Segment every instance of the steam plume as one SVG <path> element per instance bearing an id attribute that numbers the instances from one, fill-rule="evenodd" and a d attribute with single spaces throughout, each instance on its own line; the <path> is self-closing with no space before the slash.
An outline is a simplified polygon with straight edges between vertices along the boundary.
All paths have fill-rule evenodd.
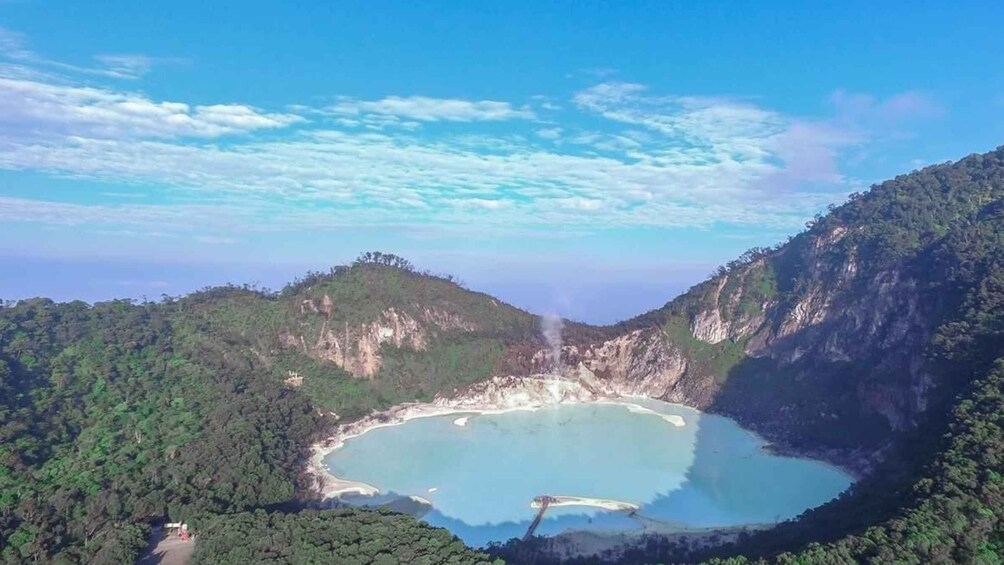
<path id="1" fill-rule="evenodd" d="M 542 316 L 541 321 L 541 328 L 543 336 L 547 343 L 549 348 L 550 373 L 561 374 L 563 366 L 561 357 L 563 320 L 557 315 L 552 313 Z"/>

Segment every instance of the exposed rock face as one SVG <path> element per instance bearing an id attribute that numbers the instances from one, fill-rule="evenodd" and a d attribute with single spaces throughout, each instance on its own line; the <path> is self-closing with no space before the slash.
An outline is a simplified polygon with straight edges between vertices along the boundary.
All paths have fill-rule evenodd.
<path id="1" fill-rule="evenodd" d="M 743 293 L 741 284 L 751 270 L 762 266 L 763 262 L 759 261 L 743 271 L 725 274 L 720 277 L 705 296 L 703 300 L 705 307 L 692 316 L 690 323 L 691 334 L 697 339 L 714 345 L 728 339 L 735 341 L 743 339 L 762 325 L 764 319 L 762 312 L 769 304 L 757 301 L 757 314 L 749 314 L 741 310 L 741 302 L 746 298 Z M 738 279 L 738 291 L 729 292 L 732 279 Z"/>
<path id="2" fill-rule="evenodd" d="M 437 398 L 433 404 L 437 406 L 459 409 L 486 410 L 502 410 L 526 407 L 542 406 L 570 402 L 583 402 L 595 400 L 610 395 L 605 391 L 600 391 L 577 379 L 563 378 L 551 375 L 536 375 L 525 377 L 496 377 L 488 381 L 475 384 L 452 398 Z"/>
<path id="3" fill-rule="evenodd" d="M 691 325 L 691 331 L 694 337 L 703 341 L 714 344 L 729 338 L 730 328 L 728 324 L 723 321 L 719 308 L 711 308 L 711 309 L 703 311 L 696 315 Z"/>
<path id="4" fill-rule="evenodd" d="M 854 253 L 846 254 L 838 263 L 820 258 L 818 254 L 823 245 L 838 240 L 844 232 L 838 231 L 816 241 L 808 279 L 814 282 L 789 304 L 781 303 L 769 306 L 763 325 L 742 337 L 749 337 L 745 350 L 750 356 L 771 358 L 778 368 L 788 368 L 810 379 L 827 364 L 865 373 L 858 380 L 857 397 L 866 412 L 880 414 L 893 431 L 913 427 L 917 417 L 926 405 L 926 394 L 930 389 L 930 376 L 924 371 L 923 352 L 932 335 L 939 305 L 935 303 L 924 304 L 917 281 L 901 269 L 885 270 L 860 278 Z"/>
<path id="5" fill-rule="evenodd" d="M 440 331 L 459 329 L 470 331 L 477 330 L 474 325 L 465 321 L 455 314 L 432 308 L 422 309 L 418 318 L 390 307 L 386 309 L 372 322 L 355 325 L 338 324 L 331 321 L 335 306 L 330 297 L 326 294 L 319 300 L 302 300 L 301 314 L 317 314 L 322 316 L 320 328 L 314 332 L 307 331 L 298 334 L 284 332 L 278 336 L 281 346 L 300 349 L 312 357 L 330 362 L 359 377 L 373 377 L 381 367 L 380 347 L 386 344 L 418 350 L 425 350 L 430 338 Z"/>
<path id="6" fill-rule="evenodd" d="M 657 398 L 670 397 L 687 368 L 687 359 L 656 329 L 635 331 L 584 349 L 580 352 L 576 346 L 565 348 L 563 356 L 573 371 L 588 381 L 616 394 L 627 395 L 641 395 Z"/>

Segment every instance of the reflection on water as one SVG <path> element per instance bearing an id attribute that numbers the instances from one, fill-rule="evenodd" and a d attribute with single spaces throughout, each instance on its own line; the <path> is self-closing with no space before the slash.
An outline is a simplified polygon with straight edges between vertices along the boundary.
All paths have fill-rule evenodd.
<path id="1" fill-rule="evenodd" d="M 546 494 L 612 499 L 641 505 L 640 516 L 685 528 L 764 523 L 792 517 L 835 496 L 851 484 L 848 475 L 819 462 L 773 456 L 762 449 L 763 442 L 728 419 L 661 402 L 640 400 L 636 403 L 660 413 L 682 416 L 687 425 L 676 427 L 657 414 L 634 413 L 619 405 L 601 404 L 558 405 L 536 411 L 472 416 L 464 427 L 453 424 L 458 415 L 416 419 L 401 425 L 374 429 L 329 455 L 325 463 L 336 476 L 372 484 L 389 494 L 379 497 L 346 497 L 349 502 L 378 504 L 409 495 L 429 500 L 431 507 L 408 500 L 398 502 L 401 510 L 419 515 L 430 524 L 445 527 L 473 546 L 522 536 L 536 512 L 529 505 L 533 497 Z M 590 507 L 551 507 L 536 533 L 549 536 L 572 529 L 612 531 L 641 528 L 637 517 Z"/>

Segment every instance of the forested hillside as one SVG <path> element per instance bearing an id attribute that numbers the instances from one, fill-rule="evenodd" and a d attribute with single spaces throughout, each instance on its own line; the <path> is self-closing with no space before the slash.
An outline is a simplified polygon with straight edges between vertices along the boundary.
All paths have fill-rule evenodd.
<path id="1" fill-rule="evenodd" d="M 298 484 L 303 457 L 323 421 L 305 398 L 281 387 L 259 364 L 226 353 L 225 347 L 211 347 L 201 338 L 176 330 L 170 321 L 171 307 L 113 302 L 89 307 L 82 303 L 58 304 L 40 298 L 0 308 L 0 556 L 6 562 L 122 563 L 131 561 L 146 542 L 146 520 L 184 520 L 204 512 L 227 512 L 290 500 L 303 485 Z"/>
<path id="2" fill-rule="evenodd" d="M 469 549 L 449 532 L 420 523 L 410 517 L 384 510 L 370 511 L 355 509 L 341 509 L 324 511 L 305 511 L 294 514 L 258 512 L 221 516 L 208 521 L 193 558 L 194 565 L 240 564 L 253 563 L 288 563 L 300 565 L 395 565 L 405 563 L 415 565 L 504 565 L 501 560 L 495 560 Z"/>
<path id="3" fill-rule="evenodd" d="M 301 391 L 318 407 L 335 413 L 343 422 L 404 401 L 429 400 L 495 375 L 518 373 L 519 349 L 527 344 L 540 344 L 539 318 L 481 293 L 467 291 L 449 278 L 419 272 L 403 259 L 389 254 L 369 253 L 350 266 L 339 266 L 326 273 L 311 273 L 276 293 L 240 287 L 214 288 L 172 301 L 173 322 L 204 341 L 205 348 L 225 345 L 237 353 L 259 359 L 277 379 L 284 379 L 292 372 L 302 377 Z"/>
<path id="4" fill-rule="evenodd" d="M 844 563 L 959 564 L 966 563 L 993 565 L 1004 563 L 1004 474 L 1004 358 L 1000 358 L 989 373 L 971 383 L 954 408 L 947 432 L 943 436 L 927 435 L 925 439 L 942 448 L 933 463 L 924 465 L 901 500 L 902 507 L 893 509 L 891 519 L 859 529 L 879 515 L 866 496 L 852 495 L 828 508 L 811 513 L 802 520 L 784 524 L 775 531 L 758 536 L 739 546 L 739 552 L 749 555 L 771 555 L 774 551 L 812 540 L 832 538 L 853 524 L 849 534 L 828 543 L 811 542 L 805 549 L 756 562 L 839 564 Z M 895 483 L 879 475 L 862 488 L 861 494 L 883 496 L 877 488 Z M 734 565 L 755 561 L 744 557 L 710 561 Z M 737 548 L 712 552 L 721 554 L 734 553 Z M 919 453 L 917 457 L 926 460 L 927 454 Z"/>

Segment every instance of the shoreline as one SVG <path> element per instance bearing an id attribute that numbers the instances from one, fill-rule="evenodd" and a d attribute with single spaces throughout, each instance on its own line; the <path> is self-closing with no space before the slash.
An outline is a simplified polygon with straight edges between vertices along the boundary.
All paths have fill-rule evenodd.
<path id="1" fill-rule="evenodd" d="M 330 436 L 312 446 L 307 472 L 315 478 L 322 500 L 351 495 L 370 497 L 381 495 L 380 489 L 368 483 L 339 478 L 325 466 L 325 458 L 349 441 L 375 429 L 403 424 L 419 418 L 452 416 L 451 427 L 464 434 L 474 416 L 503 414 L 518 411 L 531 412 L 557 405 L 588 404 L 618 405 L 633 413 L 657 416 L 673 427 L 693 426 L 702 413 L 696 408 L 639 394 L 624 395 L 578 379 L 552 375 L 532 375 L 524 377 L 497 377 L 473 385 L 448 397 L 438 397 L 432 401 L 403 403 L 335 427 Z M 754 524 L 701 528 L 651 519 L 636 513 L 642 509 L 633 503 L 609 499 L 548 495 L 559 500 L 549 503 L 555 506 L 588 506 L 611 512 L 622 512 L 635 516 L 640 527 L 627 531 L 568 530 L 547 538 L 547 553 L 572 557 L 627 550 L 653 536 L 676 543 L 681 542 L 694 547 L 706 547 L 734 541 L 741 534 L 772 527 L 777 524 Z M 848 475 L 852 482 L 858 478 L 856 474 L 828 460 L 795 453 L 775 445 L 757 432 L 743 428 L 758 440 L 761 449 L 783 456 L 818 461 Z M 440 489 L 436 485 L 425 492 L 405 496 L 411 502 L 435 507 L 427 496 Z M 686 409 L 681 414 L 665 414 L 654 405 L 645 405 L 649 400 Z M 540 503 L 536 499 L 528 501 L 530 508 L 540 508 Z"/>
<path id="2" fill-rule="evenodd" d="M 412 420 L 431 417 L 459 415 L 452 423 L 458 427 L 466 427 L 472 416 L 495 415 L 518 411 L 536 411 L 550 406 L 591 403 L 623 406 L 632 413 L 657 415 L 675 428 L 687 425 L 683 416 L 661 413 L 631 401 L 631 397 L 615 395 L 599 394 L 587 388 L 579 381 L 551 375 L 535 375 L 528 377 L 497 377 L 488 382 L 473 386 L 463 394 L 448 399 L 440 398 L 428 403 L 404 403 L 337 427 L 333 435 L 313 445 L 307 471 L 316 481 L 323 500 L 349 494 L 375 496 L 382 492 L 376 487 L 364 482 L 339 478 L 323 464 L 328 455 L 344 446 L 346 442 L 379 428 L 401 425 Z M 497 388 L 484 395 L 485 389 L 493 386 Z"/>
<path id="3" fill-rule="evenodd" d="M 686 426 L 686 420 L 681 416 L 674 414 L 663 414 L 642 405 L 623 400 L 623 398 L 631 398 L 629 397 L 619 397 L 619 400 L 605 399 L 597 399 L 597 403 L 625 406 L 630 413 L 653 415 L 660 417 L 665 421 L 676 427 L 682 427 Z M 637 397 L 647 400 L 657 400 L 646 397 Z"/>
<path id="4" fill-rule="evenodd" d="M 699 418 L 703 412 L 685 404 L 669 402 L 642 394 L 621 394 L 575 378 L 539 374 L 522 377 L 496 377 L 473 385 L 448 397 L 437 397 L 433 401 L 403 403 L 335 427 L 331 435 L 312 446 L 307 473 L 315 478 L 322 501 L 351 494 L 369 497 L 381 495 L 380 489 L 368 483 L 339 478 L 325 466 L 325 458 L 348 442 L 378 428 L 400 425 L 419 418 L 454 416 L 451 427 L 466 429 L 474 416 L 503 414 L 518 411 L 534 412 L 551 406 L 581 404 L 620 405 L 632 413 L 655 415 L 676 428 L 694 424 L 690 418 Z M 642 543 L 651 536 L 696 547 L 706 547 L 734 541 L 741 534 L 770 528 L 777 524 L 753 524 L 700 528 L 650 519 L 636 513 L 641 507 L 632 503 L 609 499 L 548 495 L 557 500 L 549 503 L 554 506 L 588 506 L 612 512 L 623 512 L 636 516 L 640 528 L 623 531 L 568 530 L 547 538 L 547 553 L 569 557 L 597 555 L 602 552 L 619 552 Z M 853 483 L 860 479 L 859 474 L 826 458 L 786 449 L 783 443 L 775 444 L 754 430 L 743 428 L 759 441 L 761 449 L 779 456 L 812 460 L 826 464 L 847 475 Z M 685 408 L 683 415 L 665 413 L 644 404 L 649 401 Z M 415 493 L 406 497 L 413 503 L 434 506 L 426 493 Z M 531 508 L 540 508 L 536 498 L 528 503 Z M 427 490 L 429 494 L 439 491 L 438 485 Z"/>
<path id="5" fill-rule="evenodd" d="M 307 473 L 314 476 L 322 501 L 347 495 L 376 496 L 381 494 L 380 489 L 368 483 L 339 478 L 325 466 L 325 458 L 348 442 L 378 428 L 400 425 L 419 418 L 454 416 L 451 423 L 457 428 L 466 429 L 474 416 L 495 415 L 518 411 L 531 412 L 557 405 L 590 404 L 619 405 L 633 413 L 657 416 L 673 427 L 691 426 L 690 418 L 699 417 L 700 411 L 689 406 L 640 395 L 623 395 L 607 390 L 599 390 L 577 379 L 551 375 L 533 375 L 526 377 L 498 377 L 476 384 L 450 398 L 437 397 L 434 401 L 403 403 L 336 427 L 330 436 L 312 446 Z M 568 552 L 572 546 L 579 546 L 572 554 L 588 554 L 589 550 L 580 546 L 579 540 L 590 539 L 586 546 L 603 546 L 608 549 L 631 544 L 650 534 L 673 539 L 688 537 L 692 542 L 705 543 L 712 537 L 728 537 L 741 531 L 759 530 L 774 525 L 754 524 L 716 528 L 689 528 L 676 524 L 660 523 L 639 516 L 641 528 L 630 532 L 567 531 L 550 538 L 560 552 Z M 554 506 L 589 506 L 613 512 L 635 512 L 641 509 L 632 503 L 614 500 L 560 495 Z M 816 460 L 846 474 L 854 483 L 858 478 L 857 474 L 826 459 L 797 454 L 776 445 L 754 431 L 743 428 L 761 443 L 760 449 L 785 457 Z M 665 414 L 642 403 L 654 401 L 686 409 L 686 417 L 676 414 Z M 413 493 L 408 499 L 433 506 L 423 493 Z M 529 501 L 530 508 L 539 508 L 539 502 Z M 432 487 L 427 492 L 434 493 L 439 487 Z M 694 410 L 699 416 L 689 415 Z"/>

